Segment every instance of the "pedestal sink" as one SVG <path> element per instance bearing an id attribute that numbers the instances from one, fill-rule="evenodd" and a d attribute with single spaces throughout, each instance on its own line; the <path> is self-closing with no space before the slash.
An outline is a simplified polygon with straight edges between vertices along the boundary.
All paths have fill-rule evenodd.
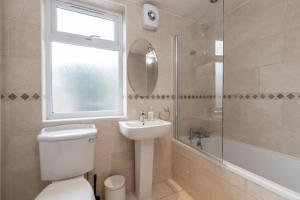
<path id="1" fill-rule="evenodd" d="M 120 132 L 126 137 L 135 141 L 135 165 L 136 189 L 136 193 L 138 200 L 151 200 L 152 186 L 153 164 L 154 143 L 154 139 L 168 134 L 171 129 L 171 123 L 166 121 L 160 120 L 154 120 L 152 121 L 145 121 L 144 125 L 141 121 L 123 121 L 119 122 Z"/>

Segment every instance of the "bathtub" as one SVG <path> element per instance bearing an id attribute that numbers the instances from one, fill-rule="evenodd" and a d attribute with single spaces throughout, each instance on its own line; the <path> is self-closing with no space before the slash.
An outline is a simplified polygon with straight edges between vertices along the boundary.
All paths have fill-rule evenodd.
<path id="1" fill-rule="evenodd" d="M 223 140 L 223 163 L 226 168 L 264 187 L 289 199 L 300 199 L 300 159 L 295 157 L 250 145 L 225 138 Z M 189 146 L 219 160 L 222 160 L 222 138 L 218 136 L 212 136 L 208 138 L 201 139 L 201 149 L 195 141 L 190 141 L 188 136 L 179 137 L 180 141 Z"/>

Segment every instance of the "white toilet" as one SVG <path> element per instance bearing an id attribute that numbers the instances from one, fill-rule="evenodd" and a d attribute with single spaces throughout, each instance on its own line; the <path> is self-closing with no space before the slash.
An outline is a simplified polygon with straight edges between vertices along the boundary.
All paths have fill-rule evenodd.
<path id="1" fill-rule="evenodd" d="M 84 174 L 90 171 L 94 168 L 95 146 L 97 131 L 94 125 L 89 125 L 78 124 L 74 125 L 66 125 L 48 128 L 44 128 L 38 136 L 40 159 L 41 179 L 47 181 L 51 181 L 53 182 L 49 185 L 37 196 L 35 200 L 95 200 L 93 190 L 88 181 L 84 178 Z"/>

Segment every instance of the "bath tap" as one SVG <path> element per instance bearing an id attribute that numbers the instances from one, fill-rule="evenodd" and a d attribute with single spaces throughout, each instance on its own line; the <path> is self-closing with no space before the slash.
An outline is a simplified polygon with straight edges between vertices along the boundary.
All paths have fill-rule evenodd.
<path id="1" fill-rule="evenodd" d="M 207 131 L 202 127 L 199 127 L 201 128 L 194 130 L 196 129 L 190 128 L 189 135 L 189 139 L 192 144 L 196 139 L 196 141 L 195 145 L 202 150 L 203 150 L 202 140 L 203 138 L 207 138 L 210 137 L 210 133 Z"/>
<path id="2" fill-rule="evenodd" d="M 200 138 L 196 145 L 202 150 L 203 150 L 203 148 L 202 143 Z"/>
<path id="3" fill-rule="evenodd" d="M 201 129 L 196 129 L 196 130 L 192 128 L 190 128 L 189 135 L 189 139 L 192 140 L 194 138 L 200 138 L 198 139 L 206 138 L 210 137 L 210 133 L 207 131 L 202 127 L 199 128 Z"/>

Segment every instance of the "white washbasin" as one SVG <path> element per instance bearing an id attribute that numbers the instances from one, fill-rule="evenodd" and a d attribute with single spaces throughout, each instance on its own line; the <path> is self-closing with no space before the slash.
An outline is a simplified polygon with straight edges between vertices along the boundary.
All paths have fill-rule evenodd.
<path id="1" fill-rule="evenodd" d="M 140 121 L 120 121 L 119 124 L 121 134 L 126 137 L 130 139 L 134 140 L 135 146 L 135 175 L 136 195 L 138 200 L 147 200 L 151 199 L 152 189 L 153 167 L 154 142 L 154 139 L 168 134 L 171 129 L 171 123 L 167 121 L 159 120 L 154 120 L 150 121 L 146 120 L 144 124 Z"/>
<path id="2" fill-rule="evenodd" d="M 133 140 L 143 140 L 152 139 L 163 136 L 168 134 L 171 128 L 171 122 L 160 120 L 154 120 L 150 121 L 146 120 L 144 124 L 140 121 L 135 120 L 137 121 L 121 121 L 119 122 L 120 132 L 126 137 Z"/>

